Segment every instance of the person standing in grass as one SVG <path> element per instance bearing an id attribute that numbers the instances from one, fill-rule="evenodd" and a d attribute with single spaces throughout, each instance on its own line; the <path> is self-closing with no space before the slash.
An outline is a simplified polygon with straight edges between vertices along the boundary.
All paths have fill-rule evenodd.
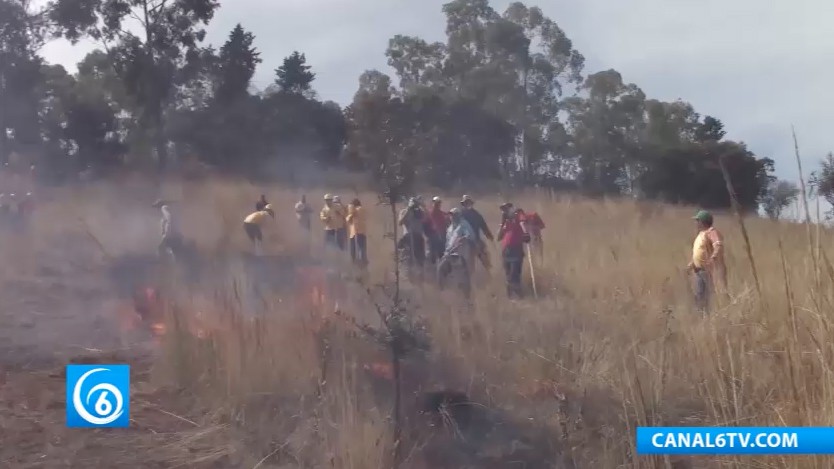
<path id="1" fill-rule="evenodd" d="M 295 208 L 295 213 L 301 227 L 308 233 L 311 229 L 311 216 L 312 210 L 306 201 L 306 195 L 302 195 L 300 201 L 296 203 Z"/>
<path id="2" fill-rule="evenodd" d="M 531 237 L 531 245 L 540 263 L 542 261 L 543 253 L 543 243 L 542 232 L 545 227 L 543 220 L 537 212 L 529 212 L 524 215 L 525 221 Z"/>
<path id="3" fill-rule="evenodd" d="M 693 273 L 695 282 L 695 298 L 696 306 L 705 313 L 708 309 L 711 295 L 715 290 L 716 281 L 722 292 L 727 292 L 727 286 L 726 267 L 724 257 L 723 237 L 713 225 L 713 217 L 708 211 L 700 210 L 693 218 L 696 222 L 698 233 L 693 244 L 692 259 L 686 268 Z"/>
<path id="4" fill-rule="evenodd" d="M 320 213 L 320 219 L 324 225 L 324 235 L 325 246 L 333 247 L 337 249 L 341 249 L 338 241 L 337 230 L 344 228 L 344 219 L 334 205 L 334 197 L 330 194 L 324 195 L 324 206 Z"/>
<path id="5" fill-rule="evenodd" d="M 336 237 L 337 235 L 337 244 L 340 250 L 345 251 L 348 237 L 346 217 L 347 215 L 347 210 L 341 201 L 340 196 L 337 195 L 333 197 L 333 206 L 338 214 L 342 221 L 341 228 L 337 228 Z"/>
<path id="6" fill-rule="evenodd" d="M 494 240 L 492 233 L 483 217 L 474 207 L 474 200 L 468 195 L 463 195 L 460 203 L 462 207 L 461 214 L 464 219 L 469 223 L 474 232 L 475 238 L 474 245 L 476 257 L 480 260 L 487 272 L 490 272 L 492 266 L 486 244 L 481 237 L 481 232 L 490 241 Z"/>
<path id="7" fill-rule="evenodd" d="M 402 236 L 398 241 L 398 249 L 402 250 L 404 249 L 410 254 L 409 263 L 421 267 L 424 265 L 426 250 L 426 245 L 425 241 L 427 224 L 427 215 L 423 211 L 416 197 L 411 197 L 406 208 L 402 209 L 398 218 L 398 224 L 403 227 L 404 231 Z"/>
<path id="8" fill-rule="evenodd" d="M 367 266 L 367 249 L 366 226 L 366 215 L 359 199 L 354 199 L 349 205 L 346 219 L 349 229 L 350 238 L 349 242 L 350 246 L 350 255 L 353 262 L 356 263 L 358 258 L 360 266 Z"/>
<path id="9" fill-rule="evenodd" d="M 173 258 L 179 253 L 179 249 L 182 245 L 182 240 L 179 225 L 171 210 L 171 202 L 160 199 L 153 204 L 154 208 L 160 209 L 162 216 L 160 222 L 162 239 L 158 247 L 158 252 L 160 256 L 169 256 Z"/>
<path id="10" fill-rule="evenodd" d="M 443 253 L 438 263 L 437 272 L 438 284 L 443 287 L 447 277 L 451 273 L 452 267 L 452 263 L 451 254 L 458 254 L 464 261 L 465 272 L 462 272 L 465 276 L 464 280 L 466 285 L 470 285 L 473 255 L 474 237 L 474 232 L 470 225 L 461 215 L 461 210 L 454 206 L 449 212 L 450 217 L 446 234 L 444 235 L 445 245 L 443 248 Z"/>
<path id="11" fill-rule="evenodd" d="M 269 203 L 266 199 L 264 194 L 261 194 L 260 199 L 256 201 L 255 208 L 256 211 L 262 211 Z"/>
<path id="12" fill-rule="evenodd" d="M 442 208 L 442 201 L 440 197 L 436 196 L 432 199 L 433 204 L 431 209 L 428 213 L 428 220 L 432 229 L 431 231 L 432 235 L 429 241 L 430 263 L 434 264 L 442 258 L 444 253 L 446 242 L 446 233 L 451 222 L 450 217 L 450 213 L 445 212 Z"/>
<path id="13" fill-rule="evenodd" d="M 523 211 L 515 209 L 512 203 L 506 202 L 499 207 L 502 213 L 502 222 L 497 234 L 497 240 L 501 243 L 502 251 L 502 258 L 507 284 L 507 296 L 520 298 L 522 294 L 521 280 L 525 251 L 524 244 L 530 242 L 530 236 L 525 225 Z"/>
<path id="14" fill-rule="evenodd" d="M 249 240 L 253 243 L 256 257 L 263 255 L 262 242 L 263 242 L 262 227 L 266 221 L 275 216 L 271 204 L 266 204 L 262 210 L 255 211 L 246 217 L 243 224 L 244 230 Z"/>

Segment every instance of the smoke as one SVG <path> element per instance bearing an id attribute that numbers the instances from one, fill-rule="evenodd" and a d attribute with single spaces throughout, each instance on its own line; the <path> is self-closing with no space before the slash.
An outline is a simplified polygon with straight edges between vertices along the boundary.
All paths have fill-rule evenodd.
<path id="1" fill-rule="evenodd" d="M 369 176 L 365 173 L 356 173 L 338 169 L 334 169 L 329 165 L 324 164 L 318 156 L 322 154 L 324 148 L 316 144 L 306 143 L 305 144 L 285 145 L 279 148 L 273 156 L 263 159 L 259 166 L 258 174 L 267 179 L 295 189 L 310 188 L 330 188 L 346 190 L 352 190 L 367 185 Z"/>

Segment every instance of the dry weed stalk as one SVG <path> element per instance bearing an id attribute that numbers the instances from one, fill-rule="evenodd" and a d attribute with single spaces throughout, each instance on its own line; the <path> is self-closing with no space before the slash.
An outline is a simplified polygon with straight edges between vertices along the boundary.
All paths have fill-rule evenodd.
<path id="1" fill-rule="evenodd" d="M 810 270 L 792 267 L 808 255 L 803 226 L 744 219 L 747 242 L 740 224 L 727 224 L 728 267 L 744 271 L 744 247 L 755 256 L 762 301 L 745 294 L 707 319 L 681 314 L 669 317 L 666 306 L 675 310 L 690 299 L 685 287 L 669 277 L 668 263 L 687 254 L 690 230 L 688 208 L 664 207 L 642 223 L 628 222 L 638 217 L 638 207 L 618 201 L 599 203 L 576 199 L 547 202 L 520 194 L 520 205 L 540 205 L 543 218 L 560 220 L 545 240 L 548 256 L 536 273 L 546 283 L 560 273 L 561 300 L 516 305 L 495 298 L 491 283 L 475 291 L 471 316 L 449 316 L 449 307 L 426 298 L 426 320 L 443 327 L 432 327 L 430 365 L 449 366 L 492 407 L 534 417 L 555 411 L 557 403 L 518 394 L 515 383 L 547 380 L 591 390 L 583 400 L 585 428 L 568 428 L 565 436 L 577 467 L 667 467 L 680 461 L 637 457 L 633 451 L 633 429 L 637 424 L 696 425 L 775 425 L 796 421 L 826 425 L 834 422 L 832 379 L 834 348 L 825 338 L 831 336 L 831 292 L 819 289 Z M 194 401 L 229 410 L 231 426 L 259 436 L 258 444 L 243 447 L 256 457 L 245 467 L 251 467 L 289 441 L 287 446 L 262 464 L 288 464 L 294 467 L 343 467 L 347 469 L 390 466 L 393 409 L 377 413 L 363 375 L 350 370 L 350 358 L 368 343 L 379 344 L 392 358 L 423 332 L 410 332 L 411 316 L 389 304 L 395 290 L 391 287 L 374 312 L 384 323 L 365 330 L 360 310 L 353 321 L 366 333 L 367 341 L 333 341 L 334 357 L 329 362 L 330 380 L 322 398 L 316 398 L 319 367 L 313 339 L 289 330 L 300 320 L 282 303 L 270 302 L 268 315 L 254 327 L 236 319 L 234 294 L 218 302 L 217 310 L 230 312 L 221 336 L 205 341 L 183 339 L 178 352 L 172 340 L 164 349 L 159 363 L 177 364 L 194 381 Z M 703 466 L 779 465 L 791 468 L 826 468 L 827 460 L 747 458 L 702 459 Z M 196 200 L 213 200 L 208 195 L 218 190 L 235 203 L 228 208 L 248 207 L 252 187 L 217 184 L 195 190 Z M 263 412 L 272 406 L 241 410 L 247 402 L 267 395 L 282 414 Z M 834 284 L 834 270 L 824 249 L 818 250 L 822 276 Z M 369 243 L 371 259 L 388 259 L 391 243 Z M 369 237 L 380 240 L 389 228 L 380 221 L 369 224 Z M 382 280 L 388 262 L 371 263 L 371 282 Z M 248 248 L 238 230 L 227 239 L 231 250 Z M 818 227 L 818 247 L 834 242 L 831 231 Z M 388 219 L 390 208 L 368 206 L 375 220 Z M 319 417 L 323 422 L 315 431 L 283 422 L 308 422 Z M 275 203 L 292 205 L 293 194 L 276 189 Z M 462 338 L 460 324 L 477 326 L 478 333 Z M 411 467 L 410 448 L 401 448 L 402 467 Z M 306 403 L 323 401 L 320 410 L 296 404 L 304 398 Z M 115 253 L 117 244 L 100 235 Z M 611 235 L 610 224 L 618 222 L 618 233 Z M 775 247 L 754 252 L 751 245 Z M 201 419 L 182 413 L 185 418 L 203 424 Z M 561 422 L 551 422 L 557 435 Z M 777 236 L 783 236 L 777 251 Z"/>
<path id="2" fill-rule="evenodd" d="M 739 225 L 743 238 L 746 252 L 758 295 L 760 300 L 763 300 L 761 289 L 761 285 L 750 242 L 749 237 L 738 200 L 732 183 L 731 178 L 724 161 L 724 156 L 720 155 L 718 159 L 719 164 L 737 221 Z"/>
<path id="3" fill-rule="evenodd" d="M 820 285 L 820 273 L 817 258 L 814 252 L 814 245 L 812 235 L 812 223 L 810 215 L 810 211 L 807 192 L 803 173 L 798 142 L 794 126 L 790 125 L 794 144 L 795 156 L 799 173 L 800 187 L 805 217 L 806 233 L 807 233 L 809 254 L 813 263 L 815 280 L 818 289 Z"/>

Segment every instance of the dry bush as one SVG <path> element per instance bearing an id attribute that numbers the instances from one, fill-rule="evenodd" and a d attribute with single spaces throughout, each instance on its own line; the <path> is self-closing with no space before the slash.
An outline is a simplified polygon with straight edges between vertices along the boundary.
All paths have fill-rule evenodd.
<path id="1" fill-rule="evenodd" d="M 715 221 L 727 241 L 731 297 L 718 299 L 715 310 L 705 318 L 692 310 L 685 267 L 695 232 L 692 209 L 615 200 L 595 201 L 531 193 L 515 197 L 516 206 L 540 212 L 546 223 L 544 258 L 537 272 L 539 300 L 505 300 L 497 248 L 491 246 L 494 274 L 475 289 L 472 308 L 444 301 L 431 286 L 409 289 L 411 313 L 426 318 L 432 346 L 429 356 L 405 371 L 408 424 L 404 467 L 464 467 L 477 461 L 480 467 L 508 467 L 505 457 L 526 460 L 529 467 L 665 467 L 674 462 L 689 467 L 735 466 L 828 467 L 827 459 L 807 457 L 648 458 L 634 455 L 634 427 L 641 425 L 834 425 L 831 384 L 834 347 L 829 343 L 834 279 L 825 257 L 812 258 L 803 226 L 747 219 L 761 284 L 762 298 L 757 295 L 735 220 L 721 216 Z M 157 368 L 159 379 L 189 390 L 199 404 L 215 410 L 206 419 L 229 430 L 241 467 L 386 467 L 390 458 L 390 384 L 367 370 L 366 365 L 387 360 L 387 355 L 340 318 L 291 302 L 276 291 L 261 295 L 265 310 L 253 318 L 231 286 L 213 285 L 211 291 L 183 293 L 172 301 L 169 328 Z M 167 187 L 180 201 L 184 230 L 205 252 L 222 253 L 250 250 L 240 225 L 261 192 L 278 208 L 278 221 L 265 232 L 267 252 L 304 258 L 309 242 L 319 257 L 323 241 L 317 230 L 310 238 L 297 229 L 291 208 L 303 191 L 216 181 Z M 156 213 L 147 207 L 153 198 L 138 189 L 129 197 L 113 197 L 113 188 L 104 187 L 79 193 L 72 206 L 84 208 L 91 229 L 111 254 L 154 249 Z M 503 424 L 465 443 L 455 438 L 455 429 L 428 427 L 413 405 L 419 392 L 444 388 L 462 390 Z M 391 228 L 387 208 L 375 205 L 375 194 L 359 193 L 371 216 L 369 286 L 390 279 L 392 253 L 384 236 Z M 379 323 L 363 287 L 356 286 L 343 310 L 363 322 Z M 199 312 L 217 324 L 207 339 L 198 339 L 177 318 Z M 485 197 L 476 204 L 493 226 L 498 221 L 498 197 Z M 304 190 L 316 210 L 324 188 Z M 831 246 L 832 233 L 821 229 L 819 245 Z M 328 258 L 332 265 L 348 270 L 344 259 Z M 68 205 L 57 202 L 45 210 L 67 210 Z M 342 193 L 345 204 L 356 194 Z M 458 198 L 449 194 L 447 206 Z"/>

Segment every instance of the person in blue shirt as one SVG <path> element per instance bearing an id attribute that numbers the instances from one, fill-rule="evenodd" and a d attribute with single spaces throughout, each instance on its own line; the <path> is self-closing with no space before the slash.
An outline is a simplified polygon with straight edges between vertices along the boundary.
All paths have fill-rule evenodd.
<path id="1" fill-rule="evenodd" d="M 474 243 L 476 239 L 475 233 L 472 227 L 466 219 L 462 215 L 461 211 L 454 207 L 450 212 L 451 222 L 446 234 L 446 245 L 445 254 L 449 254 L 453 252 L 457 252 L 467 258 L 468 251 L 473 246 L 469 243 Z M 464 251 L 459 250 L 464 248 Z"/>
<path id="2" fill-rule="evenodd" d="M 451 222 L 446 234 L 446 244 L 444 256 L 438 265 L 438 281 L 442 288 L 452 268 L 450 254 L 458 254 L 465 262 L 464 266 L 466 270 L 465 274 L 467 285 L 469 280 L 469 272 L 472 267 L 473 257 L 473 251 L 475 240 L 475 234 L 470 224 L 462 217 L 461 210 L 457 208 L 453 208 L 449 212 L 451 216 Z"/>
<path id="3" fill-rule="evenodd" d="M 472 229 L 475 236 L 474 241 L 474 253 L 481 262 L 488 273 L 491 269 L 491 262 L 487 246 L 481 236 L 481 233 L 488 241 L 494 241 L 493 235 L 486 223 L 484 218 L 474 207 L 474 201 L 469 195 L 464 195 L 461 200 L 461 215 L 469 224 Z M 470 268 L 474 268 L 473 264 Z"/>

